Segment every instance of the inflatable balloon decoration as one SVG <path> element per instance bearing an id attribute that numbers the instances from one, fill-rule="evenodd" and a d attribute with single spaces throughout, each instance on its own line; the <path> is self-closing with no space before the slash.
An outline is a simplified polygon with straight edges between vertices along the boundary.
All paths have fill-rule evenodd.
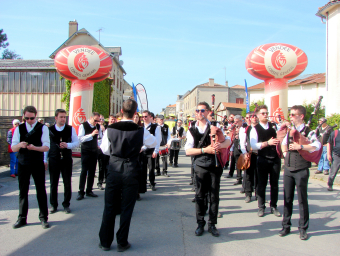
<path id="1" fill-rule="evenodd" d="M 70 99 L 69 120 L 69 124 L 75 128 L 78 134 L 78 129 L 81 123 L 85 122 L 90 116 L 92 111 L 93 97 L 93 84 L 107 78 L 110 74 L 113 64 L 111 57 L 103 50 L 95 47 L 84 45 L 77 45 L 73 46 L 67 47 L 58 52 L 55 58 L 55 65 L 58 73 L 65 78 L 72 81 Z"/>
<path id="2" fill-rule="evenodd" d="M 254 49 L 248 56 L 245 63 L 247 71 L 256 78 L 264 80 L 265 84 L 265 102 L 269 109 L 270 115 L 276 117 L 274 121 L 279 122 L 278 118 L 286 119 L 288 111 L 288 80 L 289 80 L 301 74 L 305 69 L 308 63 L 307 55 L 299 48 L 288 44 L 274 43 L 262 45 Z"/>

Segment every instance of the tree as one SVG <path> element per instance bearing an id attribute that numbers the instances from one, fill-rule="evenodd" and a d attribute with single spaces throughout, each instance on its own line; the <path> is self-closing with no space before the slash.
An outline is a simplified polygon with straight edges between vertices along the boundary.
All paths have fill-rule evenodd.
<path id="1" fill-rule="evenodd" d="M 0 50 L 1 48 L 5 48 L 9 45 L 8 41 L 6 44 L 7 38 L 7 36 L 4 32 L 3 34 L 3 29 L 0 29 Z"/>
<path id="2" fill-rule="evenodd" d="M 250 106 L 249 107 L 250 112 L 253 112 L 255 109 L 255 102 L 252 102 Z M 264 99 L 260 100 L 259 100 L 256 102 L 258 105 L 259 106 L 266 104 L 264 103 Z M 242 114 L 241 114 L 244 118 L 246 115 L 246 109 L 244 109 L 246 108 L 242 109 Z"/>
<path id="3" fill-rule="evenodd" d="M 325 117 L 325 109 L 323 108 L 319 108 L 321 109 L 318 109 L 313 118 L 310 125 L 310 127 L 313 131 L 317 126 L 318 124 L 318 120 L 322 117 Z M 304 118 L 306 125 L 310 117 L 312 112 L 313 112 L 315 107 L 315 103 L 308 103 L 310 104 L 304 103 L 303 105 L 306 109 L 306 115 Z"/>
<path id="4" fill-rule="evenodd" d="M 22 57 L 14 51 L 8 50 L 10 49 L 5 49 L 2 54 L 1 60 L 2 59 L 22 59 Z"/>

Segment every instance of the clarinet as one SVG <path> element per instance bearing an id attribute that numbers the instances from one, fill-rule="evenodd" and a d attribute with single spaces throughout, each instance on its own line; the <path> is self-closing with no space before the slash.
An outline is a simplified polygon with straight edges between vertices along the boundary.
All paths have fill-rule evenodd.
<path id="1" fill-rule="evenodd" d="M 212 105 L 211 116 L 214 117 L 214 106 L 215 100 L 215 96 L 213 93 L 212 98 Z M 215 151 L 215 159 L 216 167 L 220 166 L 219 165 L 217 157 L 216 148 Z M 211 136 L 214 143 L 215 145 L 216 141 L 216 134 L 212 134 Z M 212 124 L 213 125 L 215 126 L 213 121 Z"/>
<path id="2" fill-rule="evenodd" d="M 310 117 L 306 125 L 306 127 L 309 127 L 313 118 L 313 117 L 318 110 L 320 106 L 322 98 L 324 97 L 322 96 L 320 96 L 317 103 L 314 108 L 313 112 L 312 112 Z M 305 132 L 304 130 L 301 134 L 304 136 L 305 136 Z"/>

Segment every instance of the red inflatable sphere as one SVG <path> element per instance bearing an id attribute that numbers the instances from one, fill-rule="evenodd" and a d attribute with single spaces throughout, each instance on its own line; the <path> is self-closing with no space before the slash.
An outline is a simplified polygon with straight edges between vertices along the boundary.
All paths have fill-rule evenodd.
<path id="1" fill-rule="evenodd" d="M 292 45 L 287 44 L 275 43 L 271 43 L 262 45 L 254 49 L 247 57 L 245 64 L 248 72 L 255 77 L 259 79 L 264 80 L 275 78 L 291 79 L 297 76 L 302 73 L 305 69 L 308 63 L 307 55 L 303 51 L 297 47 Z"/>
<path id="2" fill-rule="evenodd" d="M 112 69 L 113 64 L 112 60 L 108 54 L 104 51 L 98 48 L 92 46 L 82 45 L 76 45 L 74 46 L 67 47 L 58 52 L 55 58 L 55 65 L 58 73 L 65 78 L 71 80 L 87 80 L 93 82 L 98 82 L 103 80 L 108 77 Z"/>

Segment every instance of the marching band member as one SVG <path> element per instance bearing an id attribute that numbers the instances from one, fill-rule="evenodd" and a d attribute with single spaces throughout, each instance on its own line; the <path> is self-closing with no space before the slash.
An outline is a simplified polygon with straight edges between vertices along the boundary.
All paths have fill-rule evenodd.
<path id="1" fill-rule="evenodd" d="M 277 208 L 278 194 L 279 190 L 278 188 L 280 171 L 281 169 L 281 160 L 278 155 L 276 149 L 276 145 L 280 142 L 276 137 L 276 131 L 273 127 L 272 123 L 268 121 L 268 109 L 266 105 L 263 105 L 258 107 L 256 115 L 259 117 L 259 123 L 250 131 L 250 143 L 253 150 L 258 150 L 257 165 L 258 183 L 257 187 L 258 205 L 259 208 L 258 213 L 258 217 L 263 217 L 265 209 L 265 196 L 268 180 L 268 176 L 270 176 L 270 186 L 271 188 L 270 193 L 271 199 L 270 203 L 271 211 L 275 216 L 280 217 L 281 215 Z"/>
<path id="2" fill-rule="evenodd" d="M 162 139 L 160 145 L 161 146 L 167 146 L 167 144 L 169 144 L 171 137 L 170 131 L 169 130 L 169 126 L 166 124 L 164 124 L 164 117 L 163 115 L 159 115 L 158 118 L 158 125 L 160 126 Z M 167 156 L 162 156 L 163 168 L 162 174 L 165 176 L 169 177 L 169 175 L 167 173 Z M 159 165 L 160 156 L 161 155 L 157 154 L 156 165 L 157 174 L 155 175 L 159 176 L 160 174 L 160 163 Z"/>
<path id="3" fill-rule="evenodd" d="M 181 145 L 181 140 L 185 138 L 186 137 L 186 133 L 183 127 L 182 126 L 182 121 L 180 120 L 177 121 L 177 126 L 174 126 L 172 130 L 171 137 L 172 138 L 170 142 L 171 144 L 174 139 L 179 139 L 179 145 Z M 171 166 L 178 167 L 178 160 L 179 150 L 181 149 L 171 149 L 171 146 L 170 148 L 170 160 L 169 158 L 170 163 L 169 165 Z"/>
<path id="4" fill-rule="evenodd" d="M 284 211 L 282 224 L 283 228 L 279 233 L 279 236 L 287 236 L 290 232 L 292 211 L 293 209 L 293 202 L 295 191 L 295 185 L 297 188 L 297 192 L 298 196 L 300 217 L 299 224 L 300 239 L 305 241 L 308 237 L 306 230 L 308 229 L 309 221 L 309 212 L 307 191 L 309 175 L 309 169 L 311 166 L 311 162 L 307 161 L 299 154 L 298 150 L 303 150 L 311 153 L 321 148 L 321 144 L 317 139 L 315 134 L 311 136 L 312 143 L 308 145 L 300 145 L 297 143 L 290 140 L 288 133 L 282 141 L 282 151 L 285 157 L 284 166 Z M 310 128 L 306 126 L 303 121 L 306 114 L 306 108 L 300 105 L 294 105 L 290 111 L 290 118 L 294 125 L 294 129 L 301 133 L 302 132 L 307 135 L 311 132 Z"/>
<path id="5" fill-rule="evenodd" d="M 204 216 L 206 212 L 206 208 L 205 201 L 206 195 L 210 190 L 210 198 L 208 227 L 208 231 L 214 236 L 219 236 L 219 233 L 216 227 L 219 201 L 220 178 L 222 174 L 223 170 L 222 166 L 216 163 L 215 152 L 221 148 L 225 148 L 230 145 L 230 141 L 226 140 L 221 143 L 217 142 L 212 147 L 210 136 L 210 125 L 207 119 L 210 109 L 210 107 L 205 101 L 198 104 L 196 111 L 198 121 L 189 130 L 187 137 L 187 142 L 185 146 L 186 155 L 191 156 L 195 156 L 194 165 L 195 165 L 196 187 L 196 217 L 198 226 L 195 232 L 196 237 L 203 235 L 205 223 Z"/>

